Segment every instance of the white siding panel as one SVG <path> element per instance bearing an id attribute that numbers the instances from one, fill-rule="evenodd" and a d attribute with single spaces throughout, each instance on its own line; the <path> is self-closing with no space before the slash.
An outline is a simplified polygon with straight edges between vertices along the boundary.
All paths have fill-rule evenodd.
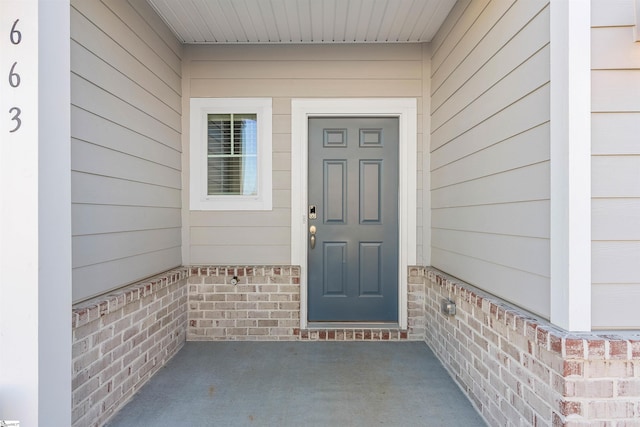
<path id="1" fill-rule="evenodd" d="M 527 23 L 546 6 L 548 0 L 530 0 L 523 2 L 516 2 L 512 0 L 507 1 L 491 2 L 477 18 L 464 37 L 448 57 L 444 60 L 438 73 L 433 75 L 432 86 L 434 91 L 439 90 L 445 80 L 449 79 L 448 74 L 461 69 L 474 70 L 483 64 L 512 37 L 526 27 Z M 544 37 L 540 39 L 541 30 L 530 36 L 539 42 L 544 41 Z M 521 43 L 524 51 L 528 43 Z M 463 70 L 461 74 L 466 74 Z"/>
<path id="2" fill-rule="evenodd" d="M 420 80 L 422 75 L 422 64 L 420 60 L 411 61 L 407 60 L 390 62 L 390 61 L 361 60 L 357 61 L 317 61 L 312 60 L 300 61 L 264 61 L 249 60 L 239 61 L 193 61 L 190 71 L 191 78 L 248 79 L 265 78 L 286 79 L 408 79 Z"/>
<path id="3" fill-rule="evenodd" d="M 178 50 L 177 39 L 173 35 L 173 40 L 168 43 L 166 41 L 169 36 L 166 32 L 169 28 L 165 25 L 159 25 L 157 29 L 149 25 L 148 20 L 157 25 L 161 20 L 150 6 L 140 9 L 146 14 L 142 17 L 132 3 L 147 3 L 140 0 L 101 0 L 107 8 L 111 10 L 114 15 L 118 16 L 124 25 L 130 29 L 166 64 L 179 76 L 181 73 L 181 58 Z M 164 32 L 164 37 L 159 34 Z"/>
<path id="4" fill-rule="evenodd" d="M 288 171 L 290 167 L 291 163 L 291 152 L 276 152 L 274 151 L 273 155 L 272 164 L 273 170 Z"/>
<path id="5" fill-rule="evenodd" d="M 255 245 L 247 246 L 206 246 L 192 245 L 190 254 L 191 264 L 208 264 L 237 265 L 268 264 L 289 264 L 291 259 L 290 244 L 279 246 L 259 246 Z"/>
<path id="6" fill-rule="evenodd" d="M 605 27 L 626 26 L 635 25 L 634 12 L 634 0 L 591 0 L 591 19 L 593 27 Z"/>
<path id="7" fill-rule="evenodd" d="M 593 199 L 592 204 L 592 238 L 594 241 L 601 240 L 618 240 L 623 241 L 627 240 L 640 241 L 640 198 L 607 198 L 605 199 Z"/>
<path id="8" fill-rule="evenodd" d="M 181 116 L 179 112 L 159 101 L 157 97 L 121 73 L 103 60 L 76 43 L 71 41 L 71 65 L 74 73 L 91 82 L 103 90 L 112 94 L 121 100 L 143 111 L 157 120 L 179 132 L 181 128 Z"/>
<path id="9" fill-rule="evenodd" d="M 178 40 L 173 32 L 164 22 L 162 18 L 155 13 L 155 11 L 146 0 L 128 0 L 128 2 L 162 40 L 173 52 L 181 60 L 182 50 L 182 43 Z"/>
<path id="10" fill-rule="evenodd" d="M 177 189 L 181 189 L 181 175 L 180 171 L 137 157 L 74 139 L 72 139 L 71 144 L 72 155 L 71 160 L 72 170 L 87 173 L 158 185 Z"/>
<path id="11" fill-rule="evenodd" d="M 539 11 L 548 2 L 530 1 L 521 1 L 515 3 L 500 20 L 478 44 L 474 50 L 461 60 L 460 64 L 451 70 L 443 70 L 435 76 L 441 76 L 445 79 L 437 88 L 433 87 L 432 101 L 433 111 L 437 110 L 471 80 L 483 83 L 480 93 L 500 80 L 516 66 L 522 63 L 536 52 L 549 43 L 549 9 L 545 8 L 529 22 L 533 13 Z"/>
<path id="12" fill-rule="evenodd" d="M 181 212 L 179 208 L 154 208 L 135 206 L 118 206 L 83 204 L 73 204 L 72 209 L 74 220 L 72 226 L 72 231 L 74 236 L 145 230 L 162 229 L 172 228 L 180 225 L 181 219 Z"/>
<path id="13" fill-rule="evenodd" d="M 176 247 L 176 242 L 180 243 L 180 228 L 149 230 L 91 235 L 77 236 L 73 237 L 73 245 L 75 249 L 73 255 L 73 267 L 77 268 L 112 261 L 119 259 Z"/>
<path id="14" fill-rule="evenodd" d="M 640 301 L 640 283 L 622 285 L 618 284 L 594 284 L 593 288 L 592 299 L 598 303 L 594 305 L 592 312 L 592 321 L 594 329 L 637 329 L 637 325 L 640 325 L 640 310 L 638 310 L 638 301 Z"/>
<path id="15" fill-rule="evenodd" d="M 594 70 L 592 73 L 592 112 L 622 112 L 627 111 L 640 112 L 640 70 Z"/>
<path id="16" fill-rule="evenodd" d="M 84 300 L 123 286 L 152 276 L 181 264 L 181 252 L 179 247 L 175 247 L 144 254 L 122 258 L 112 261 L 74 269 L 72 273 L 73 287 L 73 292 L 75 300 Z"/>
<path id="17" fill-rule="evenodd" d="M 180 147 L 179 142 L 180 132 L 166 125 L 141 109 L 128 103 L 105 91 L 92 83 L 77 75 L 72 71 L 71 80 L 72 88 L 71 99 L 73 105 L 94 113 L 110 121 L 117 123 L 134 131 L 164 144 L 179 151 Z"/>
<path id="18" fill-rule="evenodd" d="M 223 228 L 237 226 L 238 224 L 245 225 L 258 225 L 268 227 L 290 227 L 291 223 L 291 218 L 290 209 L 275 208 L 271 211 L 266 212 L 250 211 L 245 211 L 229 213 L 230 212 L 220 212 L 213 215 L 209 212 L 203 211 L 191 211 L 189 218 L 191 227 L 218 227 Z"/>
<path id="19" fill-rule="evenodd" d="M 432 135 L 431 149 L 433 153 L 431 167 L 434 169 L 451 162 L 457 158 L 474 152 L 527 130 L 549 121 L 549 84 L 539 89 L 497 113 L 479 125 L 459 135 L 455 140 L 437 139 Z"/>
<path id="20" fill-rule="evenodd" d="M 335 79 L 331 80 L 313 79 L 306 80 L 302 79 L 297 80 L 285 79 L 244 79 L 240 80 L 228 79 L 191 79 L 191 93 L 197 93 L 199 97 L 268 97 L 276 92 L 278 96 L 297 97 L 417 97 L 421 95 L 421 80 L 396 80 L 391 85 L 389 81 L 382 79 Z"/>
<path id="21" fill-rule="evenodd" d="M 597 198 L 601 197 L 640 197 L 640 155 L 634 155 L 630 156 L 592 156 L 592 196 Z"/>
<path id="22" fill-rule="evenodd" d="M 597 329 L 640 329 L 640 316 L 637 305 L 640 298 L 640 218 L 640 145 L 637 140 L 640 130 L 640 43 L 634 42 L 632 26 L 636 25 L 633 0 L 592 0 L 592 28 L 591 32 L 592 54 L 592 271 L 593 288 L 592 299 L 593 327 Z"/>
<path id="23" fill-rule="evenodd" d="M 72 106 L 71 111 L 71 133 L 74 138 L 137 157 L 178 170 L 182 167 L 180 153 L 176 150 L 133 131 L 114 122 L 106 120 L 88 111 Z"/>
<path id="24" fill-rule="evenodd" d="M 433 248 L 432 253 L 433 264 L 444 271 L 455 271 L 457 278 L 473 284 L 483 290 L 520 306 L 543 317 L 549 317 L 549 286 L 547 277 L 539 276 L 519 270 L 491 263 L 442 250 L 438 248 Z"/>
<path id="25" fill-rule="evenodd" d="M 71 31 L 72 40 L 102 58 L 109 64 L 149 91 L 153 93 L 161 100 L 175 110 L 180 111 L 181 106 L 180 87 L 172 87 L 165 82 L 136 57 L 124 49 L 104 32 L 77 11 L 72 8 L 71 13 L 72 24 Z"/>
<path id="26" fill-rule="evenodd" d="M 71 123 L 73 267 L 73 300 L 80 301 L 161 272 L 181 264 L 181 108 L 181 62 L 182 48 L 149 5 L 138 0 L 115 0 L 91 1 L 73 0 L 71 11 Z"/>
<path id="27" fill-rule="evenodd" d="M 638 143 L 638 135 L 640 135 L 640 114 L 636 113 L 592 113 L 592 155 L 636 155 L 640 154 L 640 143 Z"/>
<path id="28" fill-rule="evenodd" d="M 444 119 L 439 114 L 432 126 L 434 139 L 445 141 L 450 141 L 468 129 L 481 123 L 498 112 L 508 107 L 520 99 L 546 85 L 550 79 L 547 73 L 536 71 L 549 69 L 549 48 L 544 48 L 523 64 L 517 67 L 507 76 L 476 99 L 467 98 L 464 102 L 461 98 L 458 108 L 454 105 L 453 109 L 456 113 L 448 119 Z"/>
<path id="29" fill-rule="evenodd" d="M 549 172 L 550 128 L 549 2 L 545 0 L 522 0 L 488 3 L 484 0 L 472 0 L 462 13 L 463 5 L 457 6 L 434 39 L 434 43 L 442 41 L 433 56 L 431 128 L 430 152 L 432 225 L 432 266 L 545 317 L 549 315 L 550 220 L 549 215 L 550 179 Z"/>
<path id="30" fill-rule="evenodd" d="M 436 228 L 463 231 L 478 232 L 542 238 L 549 239 L 549 201 L 530 201 L 525 202 L 489 205 L 434 209 L 432 213 L 432 227 Z"/>
<path id="31" fill-rule="evenodd" d="M 165 207 L 180 207 L 180 190 L 178 189 L 124 180 L 115 178 L 77 172 L 72 172 L 72 203 L 81 203 L 134 206 Z"/>
<path id="32" fill-rule="evenodd" d="M 593 241 L 592 246 L 593 261 L 592 270 L 592 279 L 594 283 L 640 283 L 640 271 L 637 267 L 640 263 L 640 241 Z M 629 268 L 633 266 L 636 268 Z"/>
<path id="33" fill-rule="evenodd" d="M 443 167 L 432 171 L 432 189 L 471 180 L 476 178 L 495 174 L 549 160 L 549 145 L 539 143 L 547 139 L 549 132 L 548 124 L 544 124 L 475 153 L 471 156 L 463 157 Z M 503 159 L 499 163 L 495 159 Z"/>
<path id="34" fill-rule="evenodd" d="M 591 30 L 592 69 L 597 70 L 611 69 L 640 68 L 640 47 L 635 43 L 633 43 L 633 27 L 617 27 L 615 28 L 595 28 Z"/>
<path id="35" fill-rule="evenodd" d="M 432 208 L 467 206 L 528 201 L 535 200 L 549 200 L 549 163 L 545 162 L 515 170 L 437 189 L 432 189 Z"/>
<path id="36" fill-rule="evenodd" d="M 288 187 L 287 189 L 273 189 L 272 202 L 274 209 L 281 208 L 291 208 L 291 191 Z"/>
<path id="37" fill-rule="evenodd" d="M 448 39 L 449 35 L 465 12 L 471 3 L 471 0 L 460 0 L 457 1 L 438 31 L 434 36 L 431 43 L 433 55 L 437 52 Z"/>
<path id="38" fill-rule="evenodd" d="M 442 40 L 442 43 L 433 50 L 432 59 L 432 80 L 436 78 L 436 75 L 444 62 L 451 56 L 475 22 L 490 2 L 490 0 L 472 0 L 460 16 L 451 16 L 451 18 L 456 20 L 455 24 L 448 33 Z M 450 20 L 448 18 L 443 25 L 446 29 L 446 22 Z"/>
<path id="39" fill-rule="evenodd" d="M 190 233 L 190 237 L 192 245 L 208 245 L 231 246 L 285 246 L 290 244 L 290 227 L 265 227 L 259 224 L 253 226 L 233 227 L 191 227 Z"/>
<path id="40" fill-rule="evenodd" d="M 105 32 L 118 44 L 126 49 L 133 57 L 138 58 L 150 70 L 173 88 L 180 88 L 181 82 L 180 74 L 175 70 L 180 70 L 180 59 L 173 55 L 163 57 L 149 46 L 151 42 L 140 37 L 135 31 L 135 29 L 130 28 L 123 22 L 122 18 L 116 15 L 107 8 L 102 2 L 96 1 L 91 1 L 75 0 L 71 6 L 82 14 L 90 21 Z M 168 65 L 169 62 L 175 62 L 172 66 Z"/>
<path id="41" fill-rule="evenodd" d="M 550 272 L 549 261 L 549 240 L 541 239 L 485 233 L 454 231 L 434 228 L 432 234 L 432 244 L 434 248 L 476 259 L 542 276 L 549 277 Z"/>

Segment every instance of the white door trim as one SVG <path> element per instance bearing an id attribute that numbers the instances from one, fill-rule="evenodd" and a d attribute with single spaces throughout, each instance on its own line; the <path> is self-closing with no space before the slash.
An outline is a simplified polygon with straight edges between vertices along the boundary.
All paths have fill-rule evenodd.
<path id="1" fill-rule="evenodd" d="M 399 226 L 398 311 L 399 315 L 398 324 L 401 329 L 406 329 L 408 325 L 407 293 L 408 289 L 408 265 L 416 265 L 417 202 L 417 100 L 413 98 L 366 98 L 338 99 L 323 98 L 319 99 L 291 99 L 292 139 L 291 168 L 291 265 L 300 265 L 300 329 L 306 329 L 308 320 L 307 263 L 307 212 L 308 200 L 307 187 L 308 143 L 308 118 L 322 116 L 382 116 L 399 118 Z"/>

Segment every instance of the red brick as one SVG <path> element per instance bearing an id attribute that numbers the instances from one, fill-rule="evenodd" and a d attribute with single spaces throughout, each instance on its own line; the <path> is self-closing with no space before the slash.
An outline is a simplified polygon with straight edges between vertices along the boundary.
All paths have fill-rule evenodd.
<path id="1" fill-rule="evenodd" d="M 565 360 L 563 364 L 564 364 L 563 375 L 565 377 L 577 375 L 578 376 L 583 376 L 584 370 L 584 361 L 575 361 Z"/>
<path id="2" fill-rule="evenodd" d="M 567 338 L 564 340 L 565 352 L 565 356 L 568 358 L 577 358 L 581 359 L 584 358 L 584 341 L 581 339 L 575 339 Z"/>
<path id="3" fill-rule="evenodd" d="M 541 346 L 546 349 L 548 349 L 549 341 L 549 332 L 546 330 L 541 328 L 537 328 L 537 334 L 536 339 L 537 344 Z"/>
<path id="4" fill-rule="evenodd" d="M 604 340 L 587 340 L 588 350 L 588 354 L 589 358 L 604 358 L 606 354 L 606 348 Z"/>
<path id="5" fill-rule="evenodd" d="M 640 340 L 631 340 L 630 339 L 629 344 L 631 347 L 631 357 L 634 359 L 640 359 Z"/>
<path id="6" fill-rule="evenodd" d="M 551 334 L 550 337 L 550 350 L 554 352 L 555 353 L 561 354 L 562 350 L 562 339 L 559 337 L 555 335 Z"/>
<path id="7" fill-rule="evenodd" d="M 581 403 L 574 401 L 561 401 L 559 405 L 560 413 L 565 416 L 576 414 L 581 415 L 582 411 Z"/>
<path id="8" fill-rule="evenodd" d="M 613 340 L 609 342 L 609 354 L 612 359 L 626 359 L 628 356 L 628 342 L 624 341 Z"/>

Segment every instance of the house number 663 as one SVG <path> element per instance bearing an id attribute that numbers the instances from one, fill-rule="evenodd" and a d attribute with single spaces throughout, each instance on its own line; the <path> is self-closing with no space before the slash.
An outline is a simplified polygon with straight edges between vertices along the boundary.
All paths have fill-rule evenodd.
<path id="1" fill-rule="evenodd" d="M 11 133 L 18 131 L 22 124 L 21 114 L 22 112 L 21 108 L 13 105 L 9 110 L 10 120 L 14 122 L 14 127 L 8 131 Z M 21 77 L 17 70 L 18 62 L 14 61 L 9 71 L 8 78 L 9 85 L 13 88 L 18 88 L 21 83 Z M 19 45 L 22 40 L 22 34 L 17 27 L 19 19 L 16 19 L 13 24 L 9 34 L 9 42 L 14 45 Z"/>

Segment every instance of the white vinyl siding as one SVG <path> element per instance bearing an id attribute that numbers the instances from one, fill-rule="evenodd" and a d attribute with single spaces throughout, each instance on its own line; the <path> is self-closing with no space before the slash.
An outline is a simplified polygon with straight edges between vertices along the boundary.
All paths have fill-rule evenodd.
<path id="1" fill-rule="evenodd" d="M 214 97 L 225 98 L 268 97 L 273 99 L 273 210 L 262 212 L 215 212 L 187 211 L 188 233 L 184 238 L 189 240 L 186 256 L 191 264 L 265 264 L 290 263 L 291 256 L 291 98 L 309 98 L 412 97 L 418 99 L 418 105 L 422 107 L 423 73 L 423 46 L 419 44 L 360 45 L 220 46 L 207 46 L 195 45 L 186 47 L 183 74 L 185 99 L 192 97 Z M 189 118 L 188 105 L 185 105 L 184 117 Z M 189 136 L 184 134 L 183 141 L 189 141 Z M 421 107 L 418 113 L 420 123 L 422 111 Z M 420 142 L 422 129 L 418 129 Z M 418 192 L 422 187 L 419 178 Z"/>
<path id="2" fill-rule="evenodd" d="M 547 0 L 527 0 L 492 2 L 488 0 L 464 0 L 457 3 L 432 43 L 431 157 L 432 265 L 530 311 L 548 318 L 550 310 L 549 219 L 549 6 Z"/>
<path id="3" fill-rule="evenodd" d="M 120 0 L 90 1 L 71 1 L 71 122 L 73 271 L 73 300 L 79 301 L 161 272 L 181 264 L 181 57 L 182 47 L 147 3 L 141 0 Z"/>
<path id="4" fill-rule="evenodd" d="M 592 233 L 593 329 L 640 329 L 640 313 L 637 308 L 640 297 L 640 188 L 640 145 L 637 138 L 640 133 L 640 44 L 634 41 L 634 0 L 592 0 Z"/>

